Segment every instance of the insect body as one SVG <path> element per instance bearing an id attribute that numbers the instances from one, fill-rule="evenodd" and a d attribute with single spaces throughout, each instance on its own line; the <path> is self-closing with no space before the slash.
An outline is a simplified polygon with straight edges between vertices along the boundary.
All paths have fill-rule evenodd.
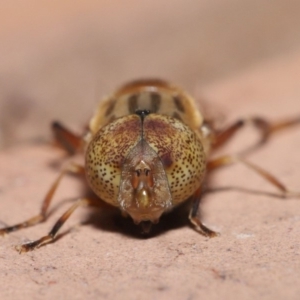
<path id="1" fill-rule="evenodd" d="M 159 80 L 142 80 L 127 84 L 101 102 L 90 122 L 88 133 L 82 138 L 71 133 L 58 123 L 52 124 L 57 140 L 70 152 L 85 151 L 85 166 L 72 165 L 62 171 L 46 195 L 39 215 L 19 224 L 1 229 L 0 234 L 8 233 L 46 220 L 48 208 L 54 193 L 64 175 L 68 172 L 85 174 L 89 185 L 99 198 L 96 202 L 100 205 L 103 201 L 120 209 L 125 216 L 129 215 L 136 224 L 141 224 L 144 232 L 149 232 L 152 223 L 157 223 L 162 215 L 181 203 L 190 199 L 192 203 L 189 219 L 197 231 L 207 236 L 216 236 L 215 232 L 203 225 L 197 214 L 202 192 L 202 186 L 206 174 L 219 167 L 236 162 L 241 162 L 255 171 L 279 189 L 283 196 L 291 195 L 284 185 L 267 172 L 247 161 L 240 155 L 228 155 L 209 161 L 210 152 L 226 143 L 241 128 L 246 124 L 245 120 L 239 120 L 223 130 L 218 131 L 201 115 L 192 98 L 179 88 Z M 18 247 L 19 252 L 31 250 L 54 240 L 58 231 L 76 208 L 86 205 L 94 205 L 96 201 L 86 198 L 80 198 L 60 218 L 49 233 L 38 240 Z M 265 142 L 271 134 L 281 129 L 300 123 L 300 118 L 274 123 L 270 123 L 261 118 L 254 117 L 247 120 L 261 131 L 261 138 L 256 146 Z"/>
<path id="2" fill-rule="evenodd" d="M 86 152 L 86 174 L 91 187 L 102 200 L 120 208 L 125 214 L 129 214 L 137 225 L 143 221 L 149 221 L 157 223 L 161 215 L 187 199 L 198 189 L 204 176 L 206 161 L 206 155 L 201 138 L 200 131 L 197 132 L 191 129 L 201 128 L 202 118 L 190 97 L 178 89 L 159 81 L 151 82 L 138 82 L 125 86 L 101 104 L 96 115 L 92 120 L 90 126 L 92 134 L 88 138 L 88 146 Z"/>

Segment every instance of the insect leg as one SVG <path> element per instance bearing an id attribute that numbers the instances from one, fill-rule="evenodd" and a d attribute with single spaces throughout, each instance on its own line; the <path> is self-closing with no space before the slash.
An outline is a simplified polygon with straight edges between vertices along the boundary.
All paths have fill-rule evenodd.
<path id="1" fill-rule="evenodd" d="M 299 197 L 300 193 L 296 193 L 289 190 L 288 190 L 286 186 L 282 183 L 275 177 L 267 171 L 260 167 L 239 156 L 235 155 L 225 155 L 218 158 L 208 162 L 207 167 L 207 171 L 210 172 L 218 168 L 236 163 L 238 162 L 243 164 L 254 171 L 259 175 L 266 180 L 275 187 L 281 192 L 281 196 L 286 197 Z"/>
<path id="2" fill-rule="evenodd" d="M 55 192 L 62 179 L 65 175 L 67 173 L 80 174 L 84 174 L 84 167 L 75 164 L 71 164 L 66 168 L 61 171 L 59 175 L 51 186 L 46 195 L 43 201 L 40 213 L 37 215 L 29 219 L 24 222 L 11 226 L 10 226 L 0 229 L 0 235 L 3 235 L 24 228 L 32 226 L 39 223 L 44 222 L 47 218 L 47 212 L 52 199 Z"/>
<path id="3" fill-rule="evenodd" d="M 247 124 L 251 124 L 260 131 L 261 136 L 258 142 L 252 147 L 246 151 L 253 150 L 257 147 L 261 146 L 263 144 L 268 140 L 271 135 L 281 130 L 300 124 L 300 117 L 292 118 L 276 122 L 270 122 L 260 117 L 253 117 L 246 119 L 242 119 L 237 121 L 224 130 L 220 132 L 216 132 L 214 136 L 213 143 L 213 149 L 218 148 L 224 145 L 242 128 Z"/>
<path id="4" fill-rule="evenodd" d="M 194 193 L 192 201 L 192 206 L 189 215 L 189 219 L 190 221 L 193 225 L 196 231 L 200 233 L 205 236 L 210 237 L 214 237 L 218 235 L 218 233 L 210 229 L 203 224 L 200 219 L 199 212 L 199 206 L 201 199 L 202 191 L 201 187 Z"/>
<path id="5" fill-rule="evenodd" d="M 76 135 L 64 127 L 61 123 L 57 122 L 53 122 L 52 125 L 52 129 L 56 140 L 70 155 L 74 154 L 82 149 L 84 142 L 81 136 Z"/>
<path id="6" fill-rule="evenodd" d="M 58 220 L 48 234 L 35 241 L 24 244 L 21 245 L 16 247 L 16 250 L 20 252 L 18 253 L 27 252 L 33 250 L 42 246 L 43 245 L 50 243 L 55 240 L 57 234 L 59 230 L 75 210 L 79 207 L 92 205 L 92 200 L 90 200 L 86 198 L 83 198 L 78 200 L 58 219 Z"/>

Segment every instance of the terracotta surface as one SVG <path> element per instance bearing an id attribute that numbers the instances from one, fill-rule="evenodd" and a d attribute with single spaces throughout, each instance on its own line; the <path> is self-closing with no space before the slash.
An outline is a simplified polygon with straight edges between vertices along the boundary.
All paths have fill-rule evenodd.
<path id="1" fill-rule="evenodd" d="M 140 237 L 136 228 L 130 221 L 119 217 L 116 211 L 82 209 L 77 211 L 61 230 L 62 235 L 56 242 L 29 253 L 20 255 L 14 249 L 15 245 L 38 238 L 47 233 L 56 220 L 70 205 L 73 199 L 84 194 L 85 188 L 83 181 L 73 177 L 66 177 L 56 194 L 49 219 L 43 224 L 10 234 L 0 240 L 0 299 L 212 299 L 299 299 L 300 289 L 300 206 L 299 199 L 283 200 L 249 192 L 234 191 L 213 193 L 206 196 L 202 207 L 206 224 L 221 233 L 220 237 L 212 239 L 204 238 L 189 227 L 185 210 L 164 218 L 156 228 L 153 237 L 146 239 Z M 227 117 L 226 122 L 245 116 L 258 114 L 275 119 L 300 114 L 300 50 L 296 46 L 272 57 L 232 72 L 227 64 L 228 75 L 202 82 L 199 78 L 188 71 L 171 75 L 174 70 L 162 72 L 163 78 L 170 73 L 170 78 L 178 82 L 186 74 L 196 88 L 191 91 L 197 99 L 204 101 L 213 114 Z M 15 145 L 0 151 L 0 224 L 14 224 L 38 213 L 44 195 L 66 161 L 64 152 L 46 143 L 20 142 L 22 129 L 11 143 Z M 299 168 L 300 126 L 278 134 L 264 147 L 248 158 L 268 170 L 293 190 L 299 190 L 300 172 Z M 260 191 L 277 192 L 274 188 L 254 173 L 243 166 L 237 165 L 215 172 L 210 185 L 217 187 L 236 186 Z M 251 143 L 257 137 L 252 129 L 245 129 L 224 152 L 230 153 Z M 37 119 L 24 118 L 26 137 L 38 137 L 44 132 Z M 44 81 L 38 81 L 37 100 L 44 92 L 52 90 L 55 95 L 55 75 Z M 42 101 L 33 101 L 33 112 L 28 108 L 29 116 L 45 105 L 48 109 L 50 98 L 46 97 Z M 1 131 L 11 130 L 12 122 L 21 118 L 23 114 L 10 116 L 6 111 L 8 123 L 2 123 Z M 59 107 L 53 107 L 43 122 L 61 117 Z M 42 69 L 30 79 L 23 73 L 31 89 Z M 115 80 L 108 79 L 107 87 L 112 87 L 123 78 L 120 73 Z M 77 124 L 69 115 L 66 124 L 73 124 L 78 130 L 83 123 Z M 12 69 L 12 74 L 22 77 L 16 70 Z M 7 80 L 13 87 L 20 86 L 14 82 Z M 93 107 L 86 107 L 82 110 L 91 112 Z M 19 64 L 23 61 L 24 67 L 29 61 L 20 59 Z M 8 97 L 0 103 L 8 105 Z M 72 69 L 63 74 L 72 76 Z M 48 21 L 45 16 L 40 22 Z M 80 91 L 78 84 L 74 90 Z M 76 93 L 72 91 L 68 96 Z"/>
<path id="2" fill-rule="evenodd" d="M 74 178 L 66 178 L 58 192 L 53 205 L 55 211 L 45 224 L 11 234 L 1 240 L 1 299 L 40 299 L 67 298 L 82 299 L 152 299 L 156 297 L 163 299 L 229 299 L 234 297 L 238 299 L 298 299 L 299 294 L 300 250 L 299 236 L 300 232 L 300 210 L 299 199 L 280 200 L 258 195 L 233 191 L 208 195 L 204 207 L 206 221 L 211 227 L 221 232 L 222 236 L 212 239 L 204 238 L 192 230 L 185 221 L 185 214 L 164 221 L 154 237 L 147 239 L 139 238 L 135 229 L 130 223 L 115 216 L 114 212 L 103 214 L 82 209 L 73 216 L 62 230 L 63 236 L 54 243 L 32 252 L 20 255 L 13 249 L 14 245 L 39 237 L 47 232 L 56 219 L 71 204 L 66 200 L 83 194 L 80 182 Z M 291 58 L 267 64 L 248 73 L 204 89 L 205 94 L 211 96 L 216 102 L 223 97 L 227 98 L 226 107 L 233 118 L 255 112 L 274 117 L 291 115 L 300 110 L 300 90 L 298 82 L 290 74 L 299 74 L 300 54 Z M 44 145 L 29 145 L 16 147 L 3 151 L 0 156 L 1 174 L 1 221 L 9 224 L 23 220 L 37 212 L 44 194 L 58 172 L 55 167 L 63 157 L 62 151 Z M 299 190 L 299 163 L 300 131 L 298 127 L 278 136 L 265 147 L 252 156 L 251 160 L 271 171 L 291 188 Z M 275 191 L 255 174 L 240 165 L 222 170 L 215 174 L 214 186 L 239 186 L 257 190 Z M 237 100 L 251 92 L 252 102 L 245 102 L 242 106 Z M 241 135 L 237 144 L 241 146 L 252 134 L 246 131 L 245 135 Z"/>

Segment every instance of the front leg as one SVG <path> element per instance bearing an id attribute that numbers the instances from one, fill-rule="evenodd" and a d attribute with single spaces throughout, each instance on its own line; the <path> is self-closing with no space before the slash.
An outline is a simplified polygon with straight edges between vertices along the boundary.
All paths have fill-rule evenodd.
<path id="1" fill-rule="evenodd" d="M 36 225 L 37 224 L 46 221 L 48 214 L 49 207 L 53 198 L 54 194 L 56 191 L 61 182 L 61 181 L 67 173 L 75 174 L 80 175 L 84 175 L 85 171 L 84 167 L 73 163 L 70 164 L 70 165 L 62 170 L 59 175 L 56 179 L 52 184 L 45 197 L 44 198 L 41 209 L 38 215 L 34 216 L 27 220 L 17 224 L 10 226 L 5 227 L 0 229 L 0 236 L 25 228 Z"/>
<path id="2" fill-rule="evenodd" d="M 90 199 L 86 198 L 82 198 L 77 200 L 57 221 L 48 234 L 35 241 L 24 244 L 17 246 L 16 245 L 16 249 L 19 253 L 31 251 L 42 246 L 50 243 L 54 241 L 56 237 L 59 230 L 71 215 L 78 207 L 85 206 L 92 206 L 94 202 Z"/>
<path id="3" fill-rule="evenodd" d="M 202 188 L 200 187 L 194 194 L 192 200 L 192 206 L 189 215 L 189 219 L 190 221 L 193 225 L 195 230 L 203 235 L 207 237 L 215 237 L 219 235 L 220 234 L 210 229 L 203 224 L 200 219 L 199 212 L 199 205 L 201 200 L 202 192 Z"/>

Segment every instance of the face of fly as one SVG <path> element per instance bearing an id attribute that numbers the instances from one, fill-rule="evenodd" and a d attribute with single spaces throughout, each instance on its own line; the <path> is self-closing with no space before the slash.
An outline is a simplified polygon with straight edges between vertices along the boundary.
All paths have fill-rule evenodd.
<path id="1" fill-rule="evenodd" d="M 162 163 L 156 152 L 152 149 L 144 139 L 141 140 L 130 152 L 126 158 L 123 167 L 121 178 L 120 190 L 119 194 L 118 201 L 122 210 L 131 216 L 135 223 L 138 224 L 145 221 L 149 221 L 152 223 L 157 223 L 162 214 L 172 206 L 172 200 L 166 174 Z"/>

